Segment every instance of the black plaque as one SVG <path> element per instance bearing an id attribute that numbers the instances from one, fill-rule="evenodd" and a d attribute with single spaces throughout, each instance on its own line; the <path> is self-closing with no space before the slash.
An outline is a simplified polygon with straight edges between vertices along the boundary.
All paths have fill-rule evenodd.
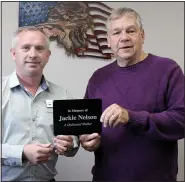
<path id="1" fill-rule="evenodd" d="M 84 134 L 101 133 L 101 130 L 102 126 L 100 121 L 100 117 L 102 112 L 102 103 L 101 99 L 76 99 L 72 100 L 54 100 L 53 103 L 53 111 L 54 131 L 54 135 L 79 135 Z"/>

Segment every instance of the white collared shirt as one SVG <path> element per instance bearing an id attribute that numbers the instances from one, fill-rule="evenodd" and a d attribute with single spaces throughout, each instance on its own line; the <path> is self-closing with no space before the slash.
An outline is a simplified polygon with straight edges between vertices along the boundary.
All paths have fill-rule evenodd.
<path id="1" fill-rule="evenodd" d="M 29 162 L 23 163 L 22 160 L 22 154 L 24 145 L 28 144 L 39 143 L 47 144 L 48 143 L 53 143 L 53 138 L 55 137 L 53 133 L 53 111 L 51 107 L 47 107 L 47 100 L 51 100 L 72 99 L 71 95 L 64 89 L 50 82 L 45 80 L 44 76 L 43 76 L 41 84 L 36 93 L 33 97 L 19 82 L 16 72 L 13 72 L 13 74 L 9 76 L 2 78 L 2 162 L 2 181 L 13 181 L 17 180 L 30 181 L 37 181 L 41 180 L 48 181 L 54 178 L 57 173 L 55 167 L 58 156 L 54 151 L 52 157 L 47 163 L 34 165 Z M 79 142 L 77 137 L 73 137 L 74 139 L 74 150 L 71 151 L 71 156 L 73 156 L 77 151 L 79 147 Z M 66 155 L 70 157 L 70 154 Z"/>

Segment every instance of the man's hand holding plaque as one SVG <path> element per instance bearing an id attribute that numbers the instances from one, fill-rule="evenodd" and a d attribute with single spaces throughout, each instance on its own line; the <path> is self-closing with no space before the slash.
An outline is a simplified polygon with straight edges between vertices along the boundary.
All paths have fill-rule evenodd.
<path id="1" fill-rule="evenodd" d="M 61 135 L 56 136 L 53 140 L 55 149 L 55 151 L 58 155 L 62 155 L 66 153 L 69 149 L 72 149 L 74 144 L 73 143 L 73 137 L 71 136 Z"/>
<path id="2" fill-rule="evenodd" d="M 95 151 L 100 145 L 101 137 L 98 133 L 94 133 L 92 134 L 86 135 L 88 134 L 81 135 L 79 139 L 82 147 L 86 150 L 90 152 Z"/>

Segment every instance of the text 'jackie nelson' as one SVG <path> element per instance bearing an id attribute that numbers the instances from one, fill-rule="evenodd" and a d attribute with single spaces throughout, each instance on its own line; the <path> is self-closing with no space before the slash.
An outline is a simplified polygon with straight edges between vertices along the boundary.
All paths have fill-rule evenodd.
<path id="1" fill-rule="evenodd" d="M 67 117 L 61 116 L 59 116 L 59 121 L 58 119 L 59 122 L 63 121 L 67 121 L 82 120 L 97 120 L 97 116 L 82 115 L 75 116 L 73 115 L 68 115 Z"/>

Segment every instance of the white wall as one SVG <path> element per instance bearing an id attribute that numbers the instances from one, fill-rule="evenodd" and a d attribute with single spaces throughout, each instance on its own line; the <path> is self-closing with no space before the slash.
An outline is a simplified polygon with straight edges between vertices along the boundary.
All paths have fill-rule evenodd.
<path id="1" fill-rule="evenodd" d="M 142 16 L 146 37 L 144 48 L 146 52 L 150 52 L 162 56 L 173 58 L 180 65 L 183 70 L 184 66 L 184 6 L 183 2 L 106 2 L 104 3 L 113 8 L 117 8 L 123 6 L 134 8 Z M 48 79 L 67 88 L 75 98 L 79 98 L 83 97 L 88 80 L 94 71 L 98 68 L 110 63 L 110 61 L 87 58 L 89 59 L 75 58 L 75 59 L 66 57 L 63 49 L 57 48 L 55 42 L 51 42 L 51 47 L 52 53 L 50 61 L 45 70 L 45 74 Z M 57 164 L 57 168 L 59 173 L 56 178 L 57 180 L 76 181 L 91 180 L 91 168 L 94 163 L 94 158 L 93 154 L 80 149 L 75 158 L 68 158 L 60 157 L 60 158 Z M 11 73 L 14 69 L 14 64 L 11 58 L 9 51 L 11 44 L 11 37 L 18 25 L 18 2 L 2 2 L 2 74 L 3 76 Z M 179 169 L 178 180 L 183 181 L 184 179 L 184 140 L 179 141 Z"/>

